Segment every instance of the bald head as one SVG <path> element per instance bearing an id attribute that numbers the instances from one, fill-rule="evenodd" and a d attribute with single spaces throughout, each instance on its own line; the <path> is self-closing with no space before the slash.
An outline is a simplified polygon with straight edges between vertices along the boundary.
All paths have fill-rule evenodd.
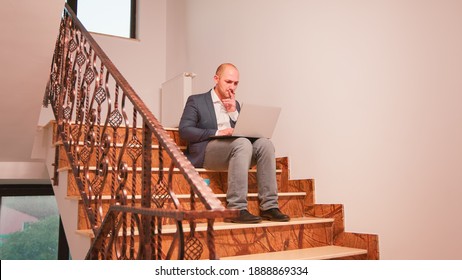
<path id="1" fill-rule="evenodd" d="M 230 63 L 224 63 L 219 66 L 218 67 L 216 71 L 216 75 L 219 76 L 221 76 L 225 69 L 226 70 L 228 68 L 235 68 L 233 69 L 237 70 L 237 67 L 234 65 Z"/>

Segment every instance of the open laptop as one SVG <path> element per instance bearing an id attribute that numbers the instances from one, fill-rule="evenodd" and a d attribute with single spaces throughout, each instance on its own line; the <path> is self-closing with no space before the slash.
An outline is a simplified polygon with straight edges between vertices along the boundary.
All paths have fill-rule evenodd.
<path id="1" fill-rule="evenodd" d="M 273 107 L 250 104 L 242 104 L 239 114 L 232 136 L 213 136 L 210 138 L 223 138 L 236 137 L 259 138 L 271 138 L 275 128 L 281 109 L 280 107 Z"/>

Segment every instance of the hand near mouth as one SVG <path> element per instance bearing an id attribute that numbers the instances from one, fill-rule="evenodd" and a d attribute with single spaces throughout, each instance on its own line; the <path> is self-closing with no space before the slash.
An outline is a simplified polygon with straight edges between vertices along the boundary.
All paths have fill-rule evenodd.
<path id="1" fill-rule="evenodd" d="M 233 90 L 231 89 L 227 90 L 226 93 L 224 93 L 229 95 L 225 98 L 221 100 L 227 112 L 232 112 L 236 111 L 236 105 L 235 94 Z"/>

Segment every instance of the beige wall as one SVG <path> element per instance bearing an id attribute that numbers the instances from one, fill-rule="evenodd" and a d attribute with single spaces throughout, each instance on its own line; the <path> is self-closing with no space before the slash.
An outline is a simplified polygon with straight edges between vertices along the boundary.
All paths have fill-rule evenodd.
<path id="1" fill-rule="evenodd" d="M 16 1 L 2 1 L 0 5 L 0 82 L 1 86 L 0 95 L 0 126 L 2 130 L 0 137 L 0 184 L 47 183 L 49 181 L 44 164 L 32 160 L 31 156 L 36 130 L 37 120 L 39 116 L 45 88 L 47 83 L 56 38 L 64 2 L 60 0 L 48 0 L 45 6 L 39 1 L 30 0 Z"/>
<path id="2" fill-rule="evenodd" d="M 166 53 L 166 76 L 168 80 L 183 72 L 188 71 L 187 62 L 188 64 L 187 49 L 186 24 L 187 20 L 185 0 L 167 0 L 166 19 L 167 20 L 166 27 L 166 46 L 167 44 Z"/>
<path id="3" fill-rule="evenodd" d="M 279 155 L 289 155 L 292 178 L 314 178 L 316 182 L 316 199 L 318 203 L 341 203 L 345 205 L 347 231 L 380 234 L 380 250 L 382 259 L 462 259 L 462 218 L 462 109 L 462 2 L 457 0 L 346 0 L 317 1 L 295 0 L 236 0 L 229 2 L 213 0 L 183 1 L 185 23 L 177 32 L 186 32 L 186 63 L 171 58 L 166 64 L 185 65 L 188 71 L 197 73 L 194 86 L 197 92 L 207 91 L 212 85 L 213 71 L 218 64 L 225 61 L 233 62 L 242 70 L 238 100 L 283 106 L 283 110 L 274 139 Z"/>

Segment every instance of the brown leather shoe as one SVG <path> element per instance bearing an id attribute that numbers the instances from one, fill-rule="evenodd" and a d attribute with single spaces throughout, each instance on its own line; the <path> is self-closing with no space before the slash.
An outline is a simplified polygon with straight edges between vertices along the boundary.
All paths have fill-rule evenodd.
<path id="1" fill-rule="evenodd" d="M 259 223 L 262 221 L 262 218 L 258 216 L 256 216 L 250 213 L 248 210 L 244 209 L 245 210 L 240 210 L 240 213 L 238 217 L 232 218 L 227 218 L 226 217 L 225 222 L 242 223 L 246 224 Z"/>
<path id="2" fill-rule="evenodd" d="M 270 209 L 263 211 L 260 212 L 260 216 L 265 220 L 275 221 L 280 222 L 286 222 L 290 220 L 290 218 L 288 215 L 284 214 L 277 208 L 274 208 Z"/>

